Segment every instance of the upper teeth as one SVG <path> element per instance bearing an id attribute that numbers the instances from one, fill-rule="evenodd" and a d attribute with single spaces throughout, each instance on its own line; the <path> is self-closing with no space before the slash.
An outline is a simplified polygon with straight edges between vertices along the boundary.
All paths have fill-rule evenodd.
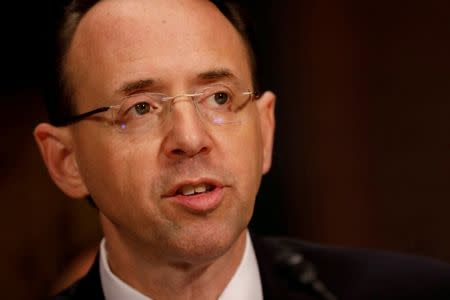
<path id="1" fill-rule="evenodd" d="M 182 194 L 186 196 L 195 194 L 202 193 L 206 192 L 209 187 L 209 185 L 205 184 L 198 184 L 200 185 L 192 186 L 194 185 L 189 185 L 183 186 L 180 190 Z"/>

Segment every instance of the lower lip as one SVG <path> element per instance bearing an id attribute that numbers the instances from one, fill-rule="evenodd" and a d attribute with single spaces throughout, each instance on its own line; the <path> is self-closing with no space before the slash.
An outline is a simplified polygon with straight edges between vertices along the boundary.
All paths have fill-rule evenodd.
<path id="1" fill-rule="evenodd" d="M 177 195 L 171 198 L 177 203 L 190 210 L 194 212 L 202 213 L 211 211 L 217 208 L 222 200 L 223 192 L 223 187 L 217 187 L 213 190 L 208 192 L 188 196 L 182 195 Z"/>

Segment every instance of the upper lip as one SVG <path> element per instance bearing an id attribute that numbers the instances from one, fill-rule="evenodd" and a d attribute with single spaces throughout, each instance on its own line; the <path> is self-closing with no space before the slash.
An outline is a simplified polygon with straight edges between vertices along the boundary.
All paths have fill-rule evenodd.
<path id="1" fill-rule="evenodd" d="M 191 180 L 184 180 L 177 183 L 169 189 L 169 191 L 162 196 L 165 197 L 171 197 L 176 195 L 178 190 L 184 186 L 189 185 L 195 186 L 201 184 L 206 184 L 217 187 L 223 187 L 223 185 L 219 180 L 211 178 L 197 178 L 199 179 Z"/>

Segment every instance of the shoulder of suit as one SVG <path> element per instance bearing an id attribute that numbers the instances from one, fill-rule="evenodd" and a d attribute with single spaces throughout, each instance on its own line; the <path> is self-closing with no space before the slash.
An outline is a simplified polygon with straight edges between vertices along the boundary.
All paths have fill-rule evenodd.
<path id="1" fill-rule="evenodd" d="M 328 286 L 330 290 L 335 291 L 339 299 L 450 299 L 450 264 L 434 259 L 411 255 L 376 250 L 331 246 L 312 243 L 290 238 L 281 238 L 269 237 L 263 238 L 255 237 L 255 251 L 259 254 L 257 248 L 263 248 L 263 254 L 258 257 L 264 260 L 271 256 L 273 266 L 278 263 L 280 257 L 298 255 L 312 264 L 317 272 L 318 278 Z"/>
<path id="2" fill-rule="evenodd" d="M 50 297 L 49 300 L 66 300 L 73 299 L 75 293 L 78 288 L 79 282 L 81 281 L 77 281 L 77 282 L 73 284 L 68 288 L 60 292 L 56 295 Z"/>
<path id="3" fill-rule="evenodd" d="M 93 264 L 87 274 L 65 290 L 50 298 L 52 300 L 76 300 L 80 299 L 100 300 L 104 300 L 104 295 L 102 290 L 100 277 L 99 272 L 99 256 L 97 255 L 95 259 Z"/>
<path id="4" fill-rule="evenodd" d="M 405 263 L 421 266 L 426 266 L 432 269 L 441 269 L 444 271 L 450 270 L 450 264 L 433 258 L 382 250 L 336 246 L 320 244 L 301 240 L 293 238 L 281 237 L 256 237 L 256 245 L 261 245 L 265 248 L 274 253 L 278 253 L 287 250 L 300 253 L 307 259 L 315 259 L 327 258 L 329 263 L 335 260 L 344 263 L 363 263 L 367 266 L 377 263 L 386 262 L 392 263 L 396 262 L 400 264 Z"/>

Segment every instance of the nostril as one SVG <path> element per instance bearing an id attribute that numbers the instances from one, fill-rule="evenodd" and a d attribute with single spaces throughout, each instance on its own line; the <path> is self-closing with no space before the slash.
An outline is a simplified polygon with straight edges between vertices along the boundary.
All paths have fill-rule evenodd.
<path id="1" fill-rule="evenodd" d="M 177 156 L 181 156 L 192 157 L 197 155 L 200 154 L 208 153 L 209 152 L 209 148 L 207 147 L 203 147 L 196 151 L 186 151 L 180 148 L 173 149 L 171 152 L 172 155 Z"/>
<path id="2" fill-rule="evenodd" d="M 172 153 L 176 155 L 184 155 L 185 153 L 186 152 L 180 149 L 175 149 L 171 151 L 173 152 Z"/>
<path id="3" fill-rule="evenodd" d="M 207 147 L 202 147 L 198 153 L 205 153 L 209 152 L 209 148 Z"/>

